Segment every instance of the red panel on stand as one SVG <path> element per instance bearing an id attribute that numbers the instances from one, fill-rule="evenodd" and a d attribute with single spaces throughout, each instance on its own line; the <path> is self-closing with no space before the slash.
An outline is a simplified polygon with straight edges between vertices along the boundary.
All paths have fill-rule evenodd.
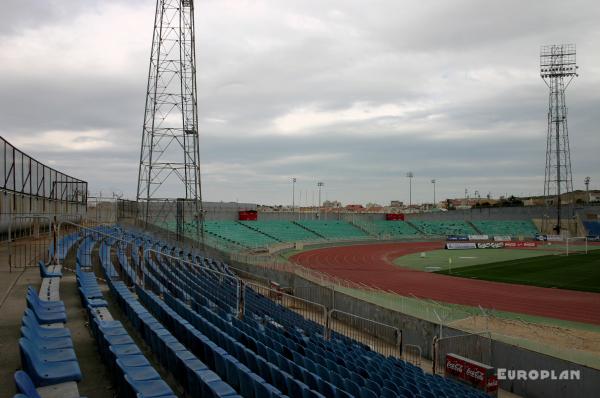
<path id="1" fill-rule="evenodd" d="M 386 220 L 389 221 L 404 221 L 405 219 L 405 215 L 403 214 L 391 213 L 387 213 L 386 216 Z"/>
<path id="2" fill-rule="evenodd" d="M 257 211 L 251 210 L 247 211 L 239 211 L 239 220 L 242 221 L 256 221 L 257 219 Z"/>

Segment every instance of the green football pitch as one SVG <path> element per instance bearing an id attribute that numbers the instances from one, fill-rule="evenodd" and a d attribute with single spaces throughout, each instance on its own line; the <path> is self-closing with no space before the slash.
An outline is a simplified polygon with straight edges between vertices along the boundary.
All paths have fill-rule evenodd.
<path id="1" fill-rule="evenodd" d="M 579 253 L 566 256 L 562 254 L 513 259 L 508 260 L 483 263 L 477 265 L 465 266 L 459 268 L 445 269 L 437 272 L 454 276 L 528 285 L 594 292 L 600 292 L 600 250 L 594 250 L 587 254 Z"/>
<path id="2" fill-rule="evenodd" d="M 425 252 L 424 254 L 416 253 L 399 257 L 394 260 L 394 264 L 400 266 L 419 270 L 432 272 L 465 267 L 496 262 L 526 258 L 544 256 L 556 253 L 543 250 L 488 249 L 468 249 L 464 250 L 438 250 Z"/>

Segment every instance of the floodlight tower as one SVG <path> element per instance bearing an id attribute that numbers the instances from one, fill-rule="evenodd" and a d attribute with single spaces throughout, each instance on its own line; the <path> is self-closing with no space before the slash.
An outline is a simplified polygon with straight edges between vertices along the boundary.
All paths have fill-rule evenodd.
<path id="1" fill-rule="evenodd" d="M 589 191 L 589 185 L 591 181 L 591 179 L 588 175 L 587 177 L 585 177 L 584 181 L 586 188 L 586 204 L 589 204 L 590 200 Z"/>
<path id="2" fill-rule="evenodd" d="M 557 211 L 556 224 L 553 229 L 559 234 L 561 230 L 561 194 L 571 192 L 573 188 L 567 120 L 567 109 L 565 99 L 565 92 L 574 77 L 578 77 L 576 61 L 576 44 L 562 44 L 560 45 L 545 45 L 541 47 L 540 56 L 540 75 L 549 88 L 549 98 L 547 142 L 544 193 L 546 204 L 550 204 L 548 198 L 553 194 L 556 198 L 555 202 Z M 544 231 L 549 226 L 543 225 Z M 544 221 L 549 219 L 544 217 Z"/>
<path id="3" fill-rule="evenodd" d="M 203 219 L 201 194 L 198 131 L 194 22 L 194 0 L 157 0 L 147 88 L 138 178 L 137 201 L 143 206 L 141 215 L 147 223 L 152 203 L 176 198 L 191 202 L 198 231 L 203 234 L 202 223 Z"/>
<path id="4" fill-rule="evenodd" d="M 414 173 L 411 171 L 410 171 L 406 173 L 406 176 L 409 180 L 409 210 L 412 206 L 412 180 L 414 177 Z"/>

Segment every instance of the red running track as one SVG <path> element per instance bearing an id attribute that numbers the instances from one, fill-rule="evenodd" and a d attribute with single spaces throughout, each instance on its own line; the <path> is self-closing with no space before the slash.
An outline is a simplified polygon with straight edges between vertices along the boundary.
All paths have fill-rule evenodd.
<path id="1" fill-rule="evenodd" d="M 300 253 L 292 257 L 292 261 L 307 267 L 350 281 L 367 284 L 381 289 L 393 291 L 403 295 L 414 295 L 421 298 L 428 298 L 438 301 L 473 306 L 481 306 L 503 311 L 521 313 L 600 325 L 600 294 L 478 280 L 450 276 L 413 270 L 393 265 L 391 261 L 400 256 L 425 251 L 443 249 L 443 242 L 427 242 L 425 243 L 395 243 L 360 245 L 323 248 Z"/>

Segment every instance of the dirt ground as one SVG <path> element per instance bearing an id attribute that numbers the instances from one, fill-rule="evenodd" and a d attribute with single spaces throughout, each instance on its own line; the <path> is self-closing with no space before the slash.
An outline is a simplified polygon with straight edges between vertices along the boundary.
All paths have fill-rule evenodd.
<path id="1" fill-rule="evenodd" d="M 508 337 L 511 343 L 515 339 L 522 339 L 537 345 L 545 345 L 551 347 L 556 350 L 579 351 L 582 353 L 598 357 L 598 363 L 600 363 L 600 332 L 547 325 L 530 323 L 521 321 L 494 317 L 476 316 L 453 322 L 451 326 L 468 331 L 478 332 L 483 331 L 490 331 L 494 336 L 498 335 L 499 339 L 503 341 L 502 337 Z"/>

